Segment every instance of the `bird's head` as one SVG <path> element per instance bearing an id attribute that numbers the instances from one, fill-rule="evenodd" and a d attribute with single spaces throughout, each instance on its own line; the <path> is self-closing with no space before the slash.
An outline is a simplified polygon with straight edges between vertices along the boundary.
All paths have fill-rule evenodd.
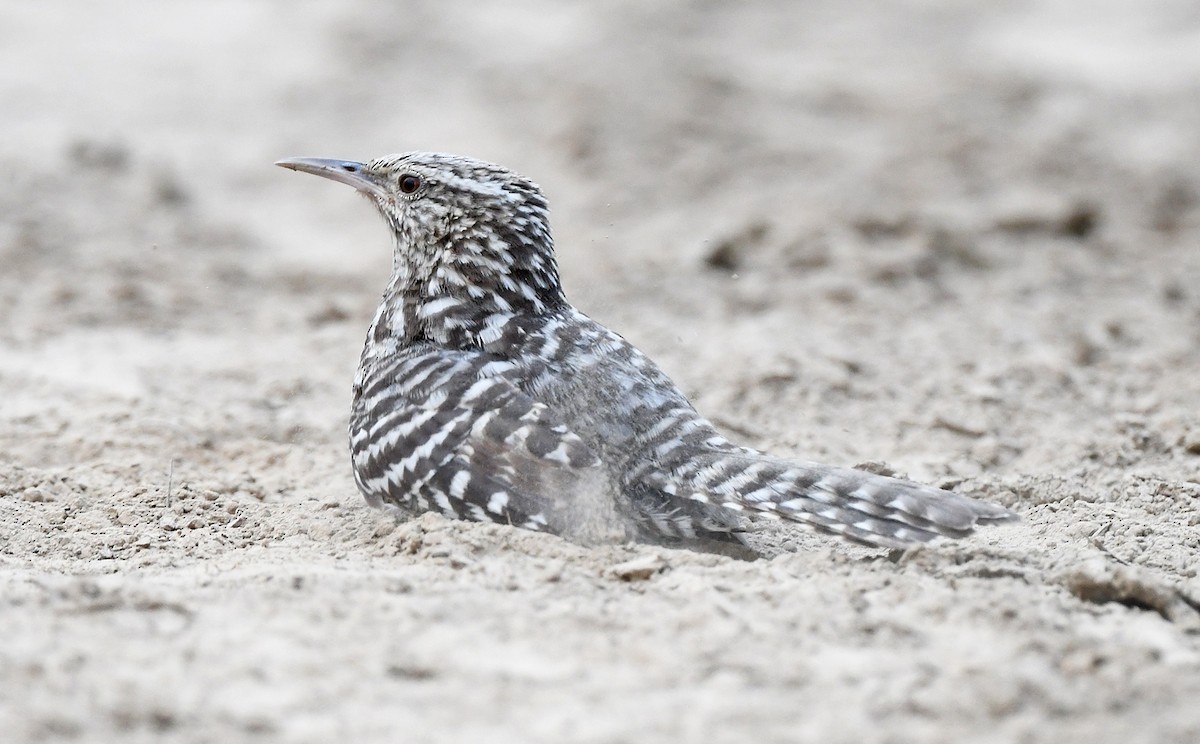
<path id="1" fill-rule="evenodd" d="M 362 162 L 320 158 L 289 158 L 275 163 L 281 167 L 317 175 L 352 186 L 372 200 L 395 236 L 394 283 L 402 291 L 415 293 L 427 300 L 449 297 L 479 304 L 481 310 L 505 310 L 541 312 L 565 302 L 559 282 L 549 224 L 547 202 L 536 184 L 498 165 L 460 156 L 433 153 L 413 152 Z"/>

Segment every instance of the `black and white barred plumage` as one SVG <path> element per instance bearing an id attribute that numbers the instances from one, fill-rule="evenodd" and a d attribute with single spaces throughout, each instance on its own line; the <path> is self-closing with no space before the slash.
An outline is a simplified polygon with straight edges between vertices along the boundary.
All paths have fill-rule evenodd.
<path id="1" fill-rule="evenodd" d="M 411 153 L 362 162 L 306 158 L 283 160 L 278 165 L 350 184 L 373 200 L 395 235 L 393 274 L 368 332 L 355 385 L 349 436 L 356 482 L 370 504 L 548 531 L 585 544 L 631 540 L 700 544 L 706 541 L 738 542 L 747 516 L 763 515 L 798 522 L 869 545 L 900 549 L 941 536 L 962 537 L 979 524 L 1015 519 L 1008 509 L 939 489 L 859 471 L 776 457 L 731 443 L 694 410 L 680 390 L 651 360 L 616 334 L 576 310 L 565 299 L 558 276 L 545 198 L 535 184 L 499 166 L 450 154 Z"/>

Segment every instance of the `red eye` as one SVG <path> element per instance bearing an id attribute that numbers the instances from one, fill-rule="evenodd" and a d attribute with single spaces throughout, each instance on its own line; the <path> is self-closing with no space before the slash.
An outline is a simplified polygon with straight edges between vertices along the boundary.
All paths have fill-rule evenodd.
<path id="1" fill-rule="evenodd" d="M 412 194 L 420 188 L 421 184 L 421 179 L 415 175 L 407 174 L 401 177 L 399 181 L 399 187 L 401 192 L 407 194 Z"/>

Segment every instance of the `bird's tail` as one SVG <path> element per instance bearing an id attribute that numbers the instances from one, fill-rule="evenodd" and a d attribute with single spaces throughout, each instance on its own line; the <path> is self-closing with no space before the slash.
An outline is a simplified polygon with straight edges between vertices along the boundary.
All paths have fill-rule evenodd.
<path id="1" fill-rule="evenodd" d="M 776 458 L 749 450 L 715 452 L 690 459 L 688 473 L 678 473 L 658 487 L 677 499 L 685 499 L 738 512 L 763 515 L 805 524 L 821 531 L 837 534 L 858 543 L 887 548 L 905 548 L 941 537 L 961 538 L 978 526 L 1016 520 L 1018 515 L 1002 506 L 969 498 L 951 491 L 853 469 Z"/>

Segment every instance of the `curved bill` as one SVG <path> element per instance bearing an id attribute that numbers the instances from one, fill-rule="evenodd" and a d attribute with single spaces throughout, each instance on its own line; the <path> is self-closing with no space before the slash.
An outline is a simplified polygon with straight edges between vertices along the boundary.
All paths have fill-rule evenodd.
<path id="1" fill-rule="evenodd" d="M 375 176 L 367 171 L 364 163 L 353 161 L 325 158 L 298 157 L 282 159 L 274 165 L 300 172 L 308 173 L 349 185 L 366 194 L 377 197 L 386 197 L 386 192 L 383 182 Z"/>

